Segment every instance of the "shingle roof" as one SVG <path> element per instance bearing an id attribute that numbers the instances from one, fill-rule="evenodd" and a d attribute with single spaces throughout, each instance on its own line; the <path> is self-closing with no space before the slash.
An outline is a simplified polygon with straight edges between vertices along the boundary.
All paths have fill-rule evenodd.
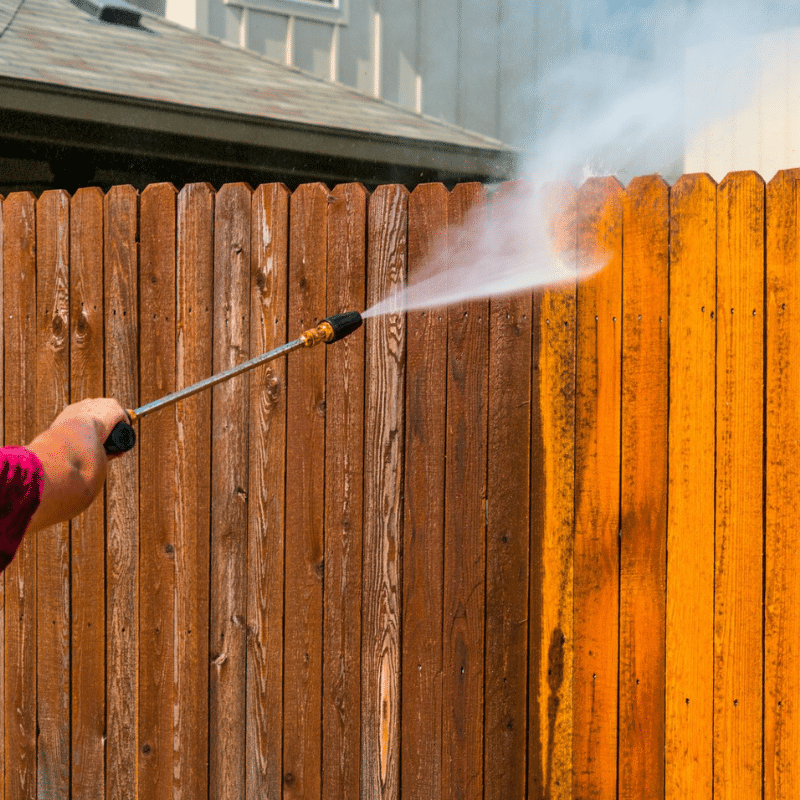
<path id="1" fill-rule="evenodd" d="M 490 151 L 508 151 L 499 141 L 411 112 L 387 102 L 370 98 L 342 85 L 328 82 L 153 16 L 144 15 L 142 30 L 101 22 L 75 7 L 69 0 L 24 0 L 17 12 L 18 0 L 0 0 L 0 31 L 9 26 L 0 37 L 0 77 L 30 81 L 45 85 L 226 112 L 247 117 L 376 135 Z"/>

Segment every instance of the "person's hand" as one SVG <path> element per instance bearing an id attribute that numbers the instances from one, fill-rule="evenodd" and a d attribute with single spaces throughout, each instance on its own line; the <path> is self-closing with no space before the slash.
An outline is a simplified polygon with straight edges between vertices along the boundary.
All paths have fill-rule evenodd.
<path id="1" fill-rule="evenodd" d="M 104 444 L 116 424 L 121 421 L 130 422 L 126 411 L 115 399 L 107 398 L 93 398 L 83 400 L 67 406 L 54 420 L 51 427 L 76 419 L 83 422 L 89 422 L 94 425 L 100 443 Z M 108 460 L 113 460 L 125 454 L 124 452 L 106 456 Z"/>

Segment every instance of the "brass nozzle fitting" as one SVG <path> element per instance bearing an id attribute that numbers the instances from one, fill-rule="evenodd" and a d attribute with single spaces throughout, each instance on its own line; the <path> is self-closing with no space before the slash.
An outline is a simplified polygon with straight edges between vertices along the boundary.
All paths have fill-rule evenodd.
<path id="1" fill-rule="evenodd" d="M 329 342 L 333 340 L 334 336 L 334 329 L 326 319 L 316 327 L 308 330 L 301 334 L 300 339 L 305 347 L 311 347 L 321 342 Z"/>

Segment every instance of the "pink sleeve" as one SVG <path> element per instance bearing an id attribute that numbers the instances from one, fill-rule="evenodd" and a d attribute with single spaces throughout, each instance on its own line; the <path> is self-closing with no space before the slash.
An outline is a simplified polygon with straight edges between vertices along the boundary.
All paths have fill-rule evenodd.
<path id="1" fill-rule="evenodd" d="M 23 447 L 0 447 L 0 571 L 4 570 L 13 559 L 32 518 L 40 503 L 41 499 L 43 476 L 43 466 L 35 454 Z"/>

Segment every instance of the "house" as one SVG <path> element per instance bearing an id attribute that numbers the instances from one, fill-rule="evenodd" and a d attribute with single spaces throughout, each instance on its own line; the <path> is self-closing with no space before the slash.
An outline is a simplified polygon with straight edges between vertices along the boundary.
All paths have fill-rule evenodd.
<path id="1" fill-rule="evenodd" d="M 416 184 L 422 181 L 500 180 L 513 175 L 515 152 L 497 139 L 420 113 L 270 59 L 125 4 L 90 0 L 0 0 L 0 192 L 129 183 L 140 187 L 155 181 L 222 183 L 243 180 L 254 184 L 282 180 L 291 186 L 308 181 Z"/>

